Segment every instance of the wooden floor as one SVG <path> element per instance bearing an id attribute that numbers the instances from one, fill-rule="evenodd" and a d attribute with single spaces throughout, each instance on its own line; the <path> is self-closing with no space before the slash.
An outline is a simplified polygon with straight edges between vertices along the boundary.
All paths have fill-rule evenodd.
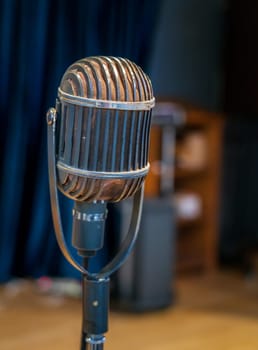
<path id="1" fill-rule="evenodd" d="M 177 300 L 174 306 L 162 311 L 143 314 L 128 314 L 111 311 L 110 324 L 110 330 L 107 335 L 105 350 L 139 350 L 214 350 L 258 350 L 258 278 L 247 282 L 242 276 L 224 273 L 216 276 L 184 278 L 178 279 L 176 284 Z M 0 289 L 0 350 L 79 350 L 79 338 L 81 318 L 81 305 L 79 300 L 65 299 L 40 295 L 28 281 L 17 289 L 4 285 Z"/>

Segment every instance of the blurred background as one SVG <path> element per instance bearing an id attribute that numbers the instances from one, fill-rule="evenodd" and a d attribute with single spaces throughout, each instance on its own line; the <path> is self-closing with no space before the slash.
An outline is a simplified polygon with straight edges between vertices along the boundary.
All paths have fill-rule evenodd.
<path id="1" fill-rule="evenodd" d="M 258 281 L 258 98 L 258 45 L 257 2 L 253 0 L 243 2 L 238 0 L 161 0 L 157 1 L 115 0 L 106 1 L 68 0 L 0 0 L 0 21 L 1 51 L 0 78 L 1 124 L 0 133 L 1 189 L 0 204 L 1 222 L 0 245 L 0 281 L 3 288 L 20 279 L 39 280 L 43 278 L 80 280 L 80 276 L 63 258 L 56 243 L 51 216 L 48 181 L 45 113 L 50 106 L 54 106 L 60 80 L 68 66 L 80 58 L 96 55 L 108 55 L 126 57 L 138 64 L 151 78 L 156 99 L 151 137 L 151 170 L 147 180 L 144 210 L 139 244 L 127 266 L 114 278 L 113 293 L 115 300 L 127 305 L 126 309 L 150 310 L 172 305 L 172 312 L 190 284 L 194 295 L 201 293 L 196 285 L 205 286 L 205 293 L 218 288 L 218 284 L 227 285 L 232 294 L 246 285 L 246 281 Z M 112 218 L 108 228 L 107 243 L 103 252 L 92 261 L 92 269 L 98 269 L 110 256 L 119 243 L 120 232 L 128 209 L 123 204 L 118 208 L 110 208 Z M 61 206 L 63 222 L 69 244 L 73 203 L 62 197 Z M 224 275 L 214 284 L 205 279 Z M 193 278 L 201 279 L 200 284 L 193 282 Z M 255 297 L 258 292 L 258 282 Z"/>

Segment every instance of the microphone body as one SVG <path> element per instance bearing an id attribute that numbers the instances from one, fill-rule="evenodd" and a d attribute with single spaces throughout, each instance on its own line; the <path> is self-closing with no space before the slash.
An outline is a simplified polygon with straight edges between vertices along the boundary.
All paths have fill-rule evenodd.
<path id="1" fill-rule="evenodd" d="M 154 104 L 153 92 L 150 80 L 137 65 L 126 59 L 100 56 L 85 58 L 75 63 L 68 68 L 63 77 L 60 84 L 56 108 L 60 117 L 57 122 L 57 132 L 58 138 L 56 154 L 57 154 L 57 162 L 58 188 L 68 197 L 81 202 L 92 202 L 96 201 L 115 202 L 123 200 L 135 194 L 141 187 L 149 168 L 148 158 L 151 117 L 151 109 Z"/>

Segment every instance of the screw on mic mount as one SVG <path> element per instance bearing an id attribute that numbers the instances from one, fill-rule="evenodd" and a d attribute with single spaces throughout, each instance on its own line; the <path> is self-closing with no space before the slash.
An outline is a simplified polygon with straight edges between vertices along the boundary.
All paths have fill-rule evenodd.
<path id="1" fill-rule="evenodd" d="M 57 117 L 56 109 L 54 108 L 50 108 L 47 113 L 46 117 L 47 121 L 47 124 L 50 126 L 54 124 L 55 124 Z"/>

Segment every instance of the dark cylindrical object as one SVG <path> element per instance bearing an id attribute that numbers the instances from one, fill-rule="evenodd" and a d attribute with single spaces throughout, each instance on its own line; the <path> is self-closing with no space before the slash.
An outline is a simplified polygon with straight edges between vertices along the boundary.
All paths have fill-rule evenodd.
<path id="1" fill-rule="evenodd" d="M 91 203 L 83 202 L 75 202 L 73 213 L 73 222 L 72 239 L 72 243 L 73 247 L 77 249 L 78 254 L 83 256 L 87 256 L 94 255 L 96 251 L 102 248 L 104 243 L 105 221 L 107 214 L 106 203 L 104 202 Z"/>
<path id="2" fill-rule="evenodd" d="M 140 188 L 149 168 L 148 159 L 150 126 L 151 120 L 151 109 L 154 104 L 153 92 L 150 80 L 138 66 L 127 59 L 111 57 L 90 57 L 81 60 L 70 66 L 64 75 L 60 84 L 57 106 L 60 117 L 57 122 L 59 141 L 57 152 L 58 186 L 61 191 L 70 198 L 80 201 L 91 202 L 95 200 L 101 200 L 115 202 L 126 198 L 134 194 Z"/>
<path id="3" fill-rule="evenodd" d="M 83 304 L 83 315 L 84 313 L 83 322 L 83 330 L 84 334 L 89 335 L 100 335 L 106 333 L 108 330 L 108 322 L 109 300 L 109 285 L 110 281 L 109 279 L 95 280 L 90 280 L 85 277 L 83 280 L 83 297 L 84 295 Z"/>

